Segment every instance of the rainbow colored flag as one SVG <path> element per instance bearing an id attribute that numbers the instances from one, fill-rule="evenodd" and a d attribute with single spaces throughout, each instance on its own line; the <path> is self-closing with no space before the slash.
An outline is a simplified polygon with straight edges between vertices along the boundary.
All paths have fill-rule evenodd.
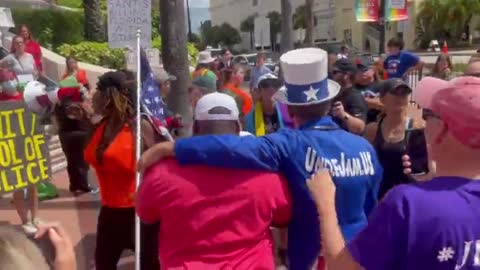
<path id="1" fill-rule="evenodd" d="M 408 20 L 408 17 L 407 0 L 387 0 L 386 11 L 386 21 L 397 21 Z"/>
<path id="2" fill-rule="evenodd" d="M 356 0 L 355 5 L 356 20 L 359 22 L 375 22 L 379 20 L 379 5 L 378 0 Z"/>

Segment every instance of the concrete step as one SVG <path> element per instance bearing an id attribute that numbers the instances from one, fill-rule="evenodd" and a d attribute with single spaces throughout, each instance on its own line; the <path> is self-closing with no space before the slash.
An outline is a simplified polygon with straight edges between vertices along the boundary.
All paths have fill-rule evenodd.
<path id="1" fill-rule="evenodd" d="M 63 151 L 61 147 L 61 143 L 59 139 L 58 135 L 53 135 L 53 133 L 49 140 L 48 145 L 50 155 L 51 165 L 52 174 L 62 171 L 66 169 L 67 165 L 66 159 Z"/>

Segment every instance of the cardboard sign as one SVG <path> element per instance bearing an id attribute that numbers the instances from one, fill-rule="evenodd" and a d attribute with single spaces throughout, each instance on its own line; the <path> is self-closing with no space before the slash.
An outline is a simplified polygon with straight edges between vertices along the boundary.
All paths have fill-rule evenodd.
<path id="1" fill-rule="evenodd" d="M 10 193 L 14 191 L 24 189 L 30 185 L 34 185 L 47 180 L 50 178 L 50 163 L 48 147 L 45 140 L 44 129 L 36 115 L 27 110 L 23 101 L 16 102 L 2 102 L 0 113 L 0 194 Z"/>
<path id="2" fill-rule="evenodd" d="M 144 48 L 150 48 L 151 46 L 152 33 L 151 26 L 151 0 L 108 0 L 108 40 L 110 48 L 136 48 L 137 41 L 137 30 L 141 30 L 141 46 Z"/>

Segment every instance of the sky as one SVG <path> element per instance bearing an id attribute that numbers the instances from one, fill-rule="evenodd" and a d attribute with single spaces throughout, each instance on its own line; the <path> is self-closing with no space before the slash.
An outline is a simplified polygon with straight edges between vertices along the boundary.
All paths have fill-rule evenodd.
<path id="1" fill-rule="evenodd" d="M 191 13 L 192 27 L 192 32 L 198 33 L 201 23 L 205 21 L 210 19 L 209 11 L 208 8 L 209 4 L 209 0 L 189 0 Z"/>
<path id="2" fill-rule="evenodd" d="M 190 7 L 208 7 L 209 5 L 209 0 L 189 0 Z"/>

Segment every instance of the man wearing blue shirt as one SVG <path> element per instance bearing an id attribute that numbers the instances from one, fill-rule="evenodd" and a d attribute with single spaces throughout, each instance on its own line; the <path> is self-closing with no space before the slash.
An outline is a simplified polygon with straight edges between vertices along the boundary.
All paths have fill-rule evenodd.
<path id="1" fill-rule="evenodd" d="M 382 170 L 372 146 L 365 140 L 340 128 L 328 115 L 331 108 L 331 100 L 340 92 L 340 86 L 335 82 L 327 79 L 327 53 L 321 49 L 307 48 L 288 52 L 280 58 L 286 84 L 274 97 L 277 101 L 288 105 L 288 109 L 297 129 L 282 129 L 275 133 L 261 137 L 213 136 L 201 136 L 179 140 L 175 143 L 158 144 L 145 153 L 140 163 L 143 169 L 157 160 L 167 156 L 175 155 L 180 164 L 203 164 L 230 168 L 278 171 L 285 175 L 289 183 L 293 200 L 292 220 L 289 226 L 288 249 L 289 269 L 298 270 L 310 269 L 320 254 L 319 224 L 314 203 L 306 185 L 306 180 L 319 168 L 324 166 L 330 170 L 338 190 L 336 201 L 339 221 L 344 236 L 348 241 L 367 225 L 367 217 L 376 203 L 376 198 L 382 174 Z"/>
<path id="2" fill-rule="evenodd" d="M 397 78 L 406 79 L 408 75 L 412 70 L 416 69 L 421 70 L 424 64 L 418 56 L 408 51 L 404 51 L 404 43 L 402 39 L 397 37 L 389 40 L 387 44 L 388 50 L 388 56 L 384 62 L 384 68 L 388 74 L 388 78 Z"/>

